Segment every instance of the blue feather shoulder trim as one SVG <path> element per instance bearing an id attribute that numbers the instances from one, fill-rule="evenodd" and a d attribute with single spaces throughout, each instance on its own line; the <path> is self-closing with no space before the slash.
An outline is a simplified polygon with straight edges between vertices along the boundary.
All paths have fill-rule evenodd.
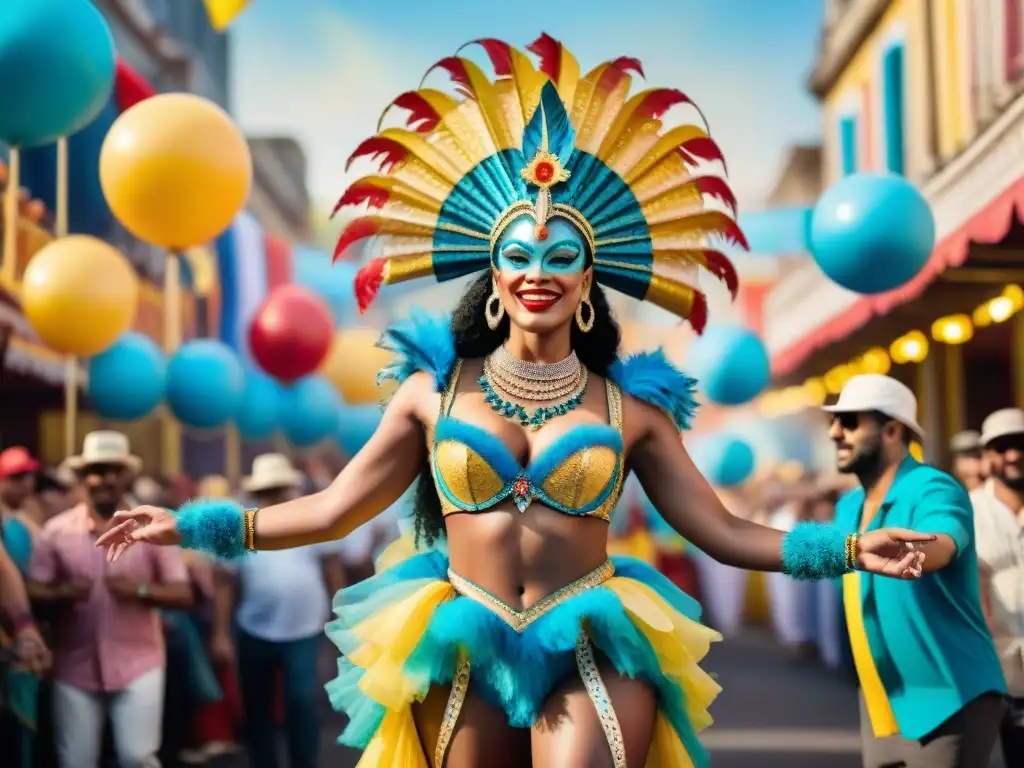
<path id="1" fill-rule="evenodd" d="M 408 318 L 395 323 L 384 332 L 377 346 L 396 355 L 395 359 L 379 371 L 377 378 L 378 386 L 387 380 L 395 380 L 399 385 L 416 372 L 423 371 L 431 374 L 437 391 L 444 391 L 456 361 L 454 338 L 450 326 L 450 318 L 445 315 L 432 315 L 414 307 Z"/>
<path id="2" fill-rule="evenodd" d="M 654 405 L 669 415 L 680 430 L 689 429 L 698 406 L 695 394 L 697 381 L 676 368 L 660 348 L 654 351 L 637 354 L 614 362 L 609 370 L 609 377 L 626 394 Z"/>

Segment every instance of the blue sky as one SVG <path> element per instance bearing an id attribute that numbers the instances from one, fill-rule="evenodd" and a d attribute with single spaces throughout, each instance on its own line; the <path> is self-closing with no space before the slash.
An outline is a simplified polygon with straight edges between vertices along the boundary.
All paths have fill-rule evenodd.
<path id="1" fill-rule="evenodd" d="M 757 208 L 776 176 L 786 146 L 816 139 L 820 132 L 819 110 L 804 86 L 818 47 L 822 0 L 548 0 L 517 5 L 476 0 L 255 0 L 231 28 L 233 65 L 232 104 L 236 117 L 250 135 L 291 135 L 301 142 L 308 156 L 310 191 L 322 206 L 330 206 L 346 186 L 345 159 L 361 140 L 373 134 L 380 111 L 399 93 L 416 87 L 428 66 L 473 38 L 498 37 L 522 48 L 544 30 L 564 43 L 576 54 L 583 70 L 621 54 L 641 59 L 650 85 L 680 88 L 700 106 L 728 160 L 731 180 L 743 208 Z"/>

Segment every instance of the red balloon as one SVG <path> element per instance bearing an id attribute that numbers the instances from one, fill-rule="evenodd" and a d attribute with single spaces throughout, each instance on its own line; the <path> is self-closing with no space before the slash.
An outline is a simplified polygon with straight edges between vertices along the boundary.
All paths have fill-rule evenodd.
<path id="1" fill-rule="evenodd" d="M 249 330 L 250 349 L 258 365 L 267 373 L 282 382 L 292 382 L 317 371 L 330 350 L 334 329 L 333 317 L 326 303 L 311 292 L 294 285 L 285 285 L 274 290 L 254 317 Z"/>

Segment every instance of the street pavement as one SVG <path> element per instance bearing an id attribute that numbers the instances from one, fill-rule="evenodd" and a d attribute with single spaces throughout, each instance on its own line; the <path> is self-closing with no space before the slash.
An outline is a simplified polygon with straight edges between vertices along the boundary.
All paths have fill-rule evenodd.
<path id="1" fill-rule="evenodd" d="M 703 667 L 716 676 L 724 690 L 712 707 L 715 724 L 700 736 L 712 755 L 712 768 L 860 768 L 855 690 L 850 682 L 812 662 L 794 662 L 768 634 L 751 629 L 738 637 L 715 645 Z M 342 719 L 331 710 L 325 695 L 323 699 L 323 741 L 320 764 L 323 768 L 355 768 L 359 753 L 335 744 L 343 725 Z M 336 663 L 333 647 L 326 644 L 319 668 L 322 681 L 335 675 Z"/>

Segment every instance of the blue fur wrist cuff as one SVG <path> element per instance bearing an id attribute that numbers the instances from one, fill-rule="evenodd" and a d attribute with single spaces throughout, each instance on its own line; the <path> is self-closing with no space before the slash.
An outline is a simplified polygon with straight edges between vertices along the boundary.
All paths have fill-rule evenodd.
<path id="1" fill-rule="evenodd" d="M 244 508 L 233 501 L 217 499 L 190 501 L 177 510 L 178 530 L 181 537 L 180 547 L 195 550 L 211 555 L 222 560 L 235 560 L 248 553 L 245 551 Z"/>
<path id="2" fill-rule="evenodd" d="M 784 573 L 795 579 L 802 580 L 818 580 L 838 578 L 847 572 L 845 547 L 847 535 L 832 523 L 800 522 L 783 537 L 781 553 Z"/>

